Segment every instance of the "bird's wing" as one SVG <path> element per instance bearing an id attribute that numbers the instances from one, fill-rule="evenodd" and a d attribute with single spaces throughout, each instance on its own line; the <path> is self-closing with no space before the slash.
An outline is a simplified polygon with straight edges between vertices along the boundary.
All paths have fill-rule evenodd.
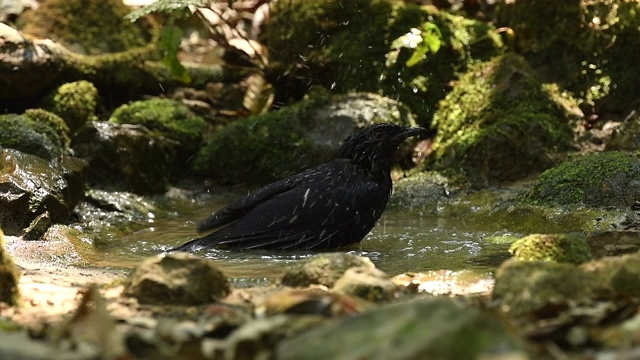
<path id="1" fill-rule="evenodd" d="M 237 220 L 263 202 L 277 195 L 287 191 L 304 179 L 305 173 L 314 169 L 311 169 L 306 171 L 280 180 L 265 186 L 231 203 L 198 223 L 197 228 L 197 232 L 202 232 L 230 224 Z"/>
<path id="2" fill-rule="evenodd" d="M 334 248 L 359 241 L 373 226 L 383 210 L 388 198 L 388 192 L 368 174 L 362 172 L 346 161 L 343 168 L 333 166 L 328 169 L 323 168 L 303 174 L 295 185 L 278 192 L 271 192 L 269 196 L 261 196 L 259 202 L 252 202 L 252 206 L 233 224 L 216 232 L 201 238 L 197 245 L 202 246 L 220 245 L 232 249 L 268 248 L 281 249 L 289 249 Z"/>

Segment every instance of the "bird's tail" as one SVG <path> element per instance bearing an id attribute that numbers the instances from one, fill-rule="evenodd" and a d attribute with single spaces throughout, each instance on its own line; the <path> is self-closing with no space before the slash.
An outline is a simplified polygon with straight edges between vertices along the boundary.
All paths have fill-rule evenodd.
<path id="1" fill-rule="evenodd" d="M 212 234 L 209 234 L 202 237 L 191 240 L 184 244 L 174 248 L 168 250 L 165 252 L 194 252 L 206 247 L 208 247 L 208 243 L 212 242 Z"/>

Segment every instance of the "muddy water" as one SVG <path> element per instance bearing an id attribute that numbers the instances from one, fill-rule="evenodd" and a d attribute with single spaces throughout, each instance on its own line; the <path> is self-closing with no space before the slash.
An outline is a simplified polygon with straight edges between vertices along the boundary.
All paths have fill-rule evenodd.
<path id="1" fill-rule="evenodd" d="M 347 250 L 351 253 L 368 257 L 381 269 L 392 275 L 412 271 L 421 271 L 445 269 L 452 270 L 470 269 L 482 272 L 492 271 L 505 256 L 506 246 L 489 245 L 483 238 L 503 233 L 489 233 L 455 219 L 440 218 L 407 211 L 391 210 L 386 212 L 371 232 L 357 247 Z M 100 250 L 96 265 L 112 267 L 133 267 L 142 259 L 183 243 L 197 236 L 195 229 L 197 220 L 204 218 L 212 211 L 221 208 L 228 199 L 212 201 L 198 201 L 190 199 L 174 200 L 162 205 L 163 211 L 150 212 L 146 218 L 128 225 L 126 233 L 110 245 Z M 198 255 L 209 257 L 217 261 L 227 275 L 241 282 L 256 283 L 267 282 L 281 276 L 282 270 L 291 263 L 315 254 L 311 252 L 282 253 L 260 250 L 239 252 L 211 249 L 199 251 Z"/>

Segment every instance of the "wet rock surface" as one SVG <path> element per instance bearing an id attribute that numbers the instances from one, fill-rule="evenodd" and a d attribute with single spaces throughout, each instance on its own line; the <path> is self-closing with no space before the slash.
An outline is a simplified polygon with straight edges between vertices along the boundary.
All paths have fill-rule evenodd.
<path id="1" fill-rule="evenodd" d="M 9 149 L 0 149 L 0 222 L 4 231 L 9 235 L 21 234 L 24 228 L 28 227 L 34 219 L 48 211 L 51 222 L 58 223 L 68 221 L 78 198 L 77 194 L 80 189 L 76 187 L 71 188 L 69 183 L 65 180 L 64 172 L 49 162 L 36 156 Z M 77 182 L 72 184 L 77 187 L 81 183 Z"/>

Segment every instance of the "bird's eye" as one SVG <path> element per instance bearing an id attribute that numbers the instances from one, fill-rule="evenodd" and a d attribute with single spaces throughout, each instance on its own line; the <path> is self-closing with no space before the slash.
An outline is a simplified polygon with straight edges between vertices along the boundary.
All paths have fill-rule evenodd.
<path id="1" fill-rule="evenodd" d="M 374 138 L 377 140 L 381 140 L 383 139 L 385 134 L 381 131 L 378 131 L 374 133 Z"/>

